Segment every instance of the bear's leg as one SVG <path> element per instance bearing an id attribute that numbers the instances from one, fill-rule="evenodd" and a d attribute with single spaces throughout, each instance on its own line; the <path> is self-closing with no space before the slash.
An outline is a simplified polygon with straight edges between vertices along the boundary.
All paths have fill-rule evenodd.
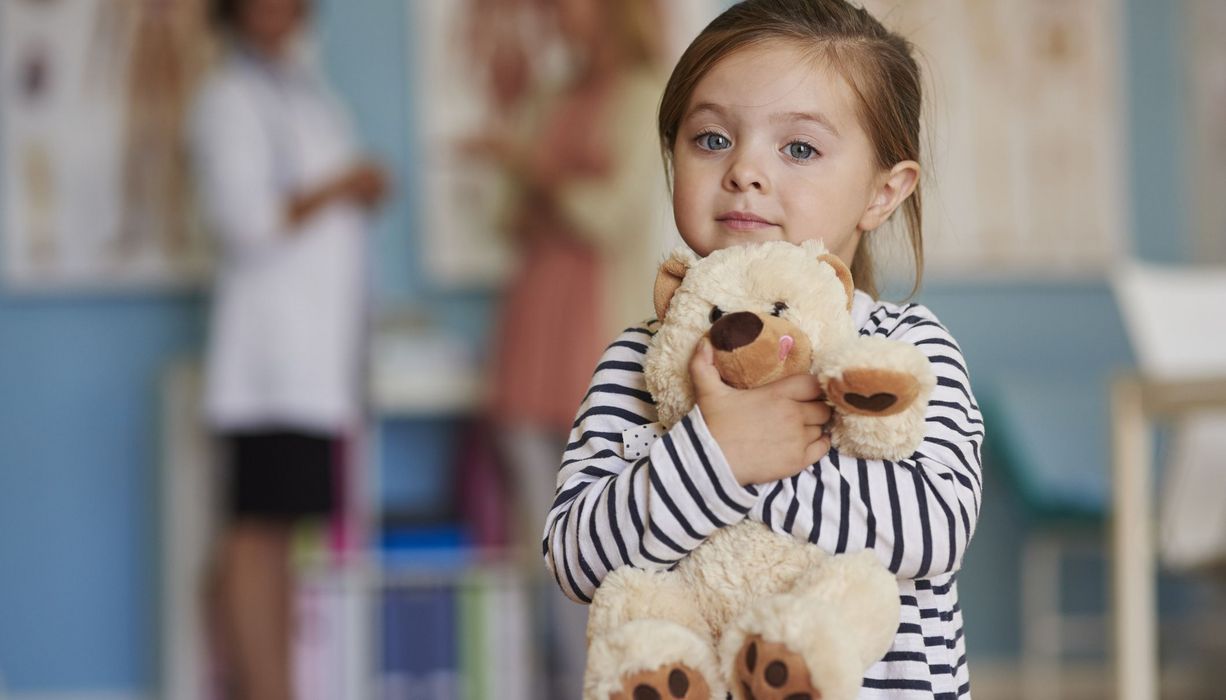
<path id="1" fill-rule="evenodd" d="M 588 639 L 588 663 L 584 681 L 584 700 L 725 700 L 710 632 L 693 593 L 688 591 L 676 572 L 650 572 L 623 567 L 605 577 L 597 591 L 589 613 Z"/>
<path id="2" fill-rule="evenodd" d="M 788 593 L 765 599 L 743 613 L 726 630 L 721 644 L 723 669 L 737 700 L 818 700 L 853 700 L 858 694 L 864 672 L 888 651 L 898 626 L 900 608 L 896 580 L 869 552 L 832 557 Z"/>

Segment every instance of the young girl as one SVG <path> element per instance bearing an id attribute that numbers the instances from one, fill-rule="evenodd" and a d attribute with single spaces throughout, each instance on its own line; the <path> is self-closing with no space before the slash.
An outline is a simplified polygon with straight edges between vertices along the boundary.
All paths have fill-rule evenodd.
<path id="1" fill-rule="evenodd" d="M 920 305 L 877 302 L 869 247 L 881 226 L 902 207 L 920 279 L 921 250 L 919 167 L 920 74 L 908 43 L 844 0 L 747 0 L 726 11 L 700 34 L 677 64 L 662 99 L 658 126 L 672 180 L 675 220 L 683 240 L 701 256 L 731 245 L 762 241 L 820 239 L 852 268 L 857 286 L 852 311 L 861 333 L 911 342 L 928 356 L 939 379 L 927 411 L 928 436 L 910 459 L 893 462 L 840 458 L 820 429 L 831 417 L 815 383 L 802 375 L 743 392 L 721 384 L 707 342 L 699 343 L 690 365 L 698 403 L 689 416 L 640 454 L 626 438 L 656 421 L 655 408 L 644 389 L 643 356 L 658 321 L 625 331 L 605 352 L 581 407 L 559 472 L 557 496 L 547 519 L 543 547 L 547 565 L 568 597 L 588 603 L 604 576 L 618 566 L 665 570 L 696 548 L 721 525 L 749 518 L 834 553 L 871 549 L 897 577 L 903 615 L 892 648 L 864 677 L 861 698 L 951 698 L 970 697 L 956 574 L 979 515 L 983 427 L 960 349 L 932 312 Z"/>

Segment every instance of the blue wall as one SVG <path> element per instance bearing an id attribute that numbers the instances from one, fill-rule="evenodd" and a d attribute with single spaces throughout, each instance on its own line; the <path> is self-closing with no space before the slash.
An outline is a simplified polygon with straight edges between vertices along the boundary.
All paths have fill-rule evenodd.
<path id="1" fill-rule="evenodd" d="M 0 672 L 12 691 L 148 691 L 155 674 L 155 499 L 158 411 L 154 382 L 168 358 L 200 349 L 203 309 L 200 294 L 32 297 L 0 291 L 0 586 Z M 382 303 L 422 302 L 447 324 L 479 342 L 491 311 L 484 294 L 444 294 L 426 284 L 414 252 L 412 111 L 406 78 L 405 0 L 365 0 L 359 3 L 326 3 L 319 9 L 319 27 L 330 68 L 373 151 L 384 157 L 397 176 L 400 196 L 377 227 L 376 260 L 378 296 Z M 1123 332 L 1106 285 L 1094 281 L 1040 286 L 1017 283 L 994 285 L 930 284 L 920 298 L 938 312 L 962 343 L 976 380 L 1011 371 L 1070 365 L 1097 372 L 1129 362 Z M 1132 204 L 1137 250 L 1149 259 L 1184 260 L 1189 248 L 1182 207 L 1178 132 L 1182 125 L 1176 3 L 1127 0 Z M 1000 477 L 989 473 L 983 520 L 968 557 L 962 587 L 972 659 L 1016 653 L 1016 551 L 1025 518 Z"/>
<path id="2" fill-rule="evenodd" d="M 199 341 L 199 304 L 190 298 L 24 299 L 6 295 L 0 299 L 0 561 L 0 670 L 12 688 L 127 688 L 144 684 L 149 675 L 153 618 L 154 489 L 157 411 L 154 401 L 157 372 L 167 356 L 195 348 Z"/>

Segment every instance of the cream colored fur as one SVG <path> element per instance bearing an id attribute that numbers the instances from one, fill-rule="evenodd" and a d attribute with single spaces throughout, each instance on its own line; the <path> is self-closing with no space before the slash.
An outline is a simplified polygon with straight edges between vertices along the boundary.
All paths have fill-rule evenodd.
<path id="1" fill-rule="evenodd" d="M 589 661 L 584 698 L 607 700 L 627 674 L 679 662 L 703 673 L 716 699 L 729 691 L 741 698 L 733 666 L 747 634 L 783 644 L 802 657 L 824 700 L 849 700 L 857 694 L 864 671 L 889 649 L 899 622 L 897 582 L 870 551 L 832 557 L 815 547 L 748 520 L 720 530 L 667 573 L 620 569 L 608 574 L 597 591 L 589 619 Z M 847 291 L 818 241 L 801 244 L 773 243 L 723 249 L 701 260 L 685 248 L 676 250 L 670 259 L 688 271 L 669 301 L 667 313 L 648 350 L 645 365 L 646 383 L 656 402 L 660 423 L 669 428 L 693 407 L 694 399 L 687 366 L 699 339 L 708 332 L 713 304 L 726 312 L 749 310 L 768 314 L 779 300 L 788 304 L 784 316 L 810 337 L 814 350 L 811 370 L 826 385 L 850 369 L 898 370 L 917 377 L 921 394 L 909 408 L 890 416 L 837 414 L 831 440 L 850 456 L 896 459 L 910 455 L 923 437 L 925 408 L 934 381 L 926 357 L 910 344 L 859 336 L 849 313 Z"/>

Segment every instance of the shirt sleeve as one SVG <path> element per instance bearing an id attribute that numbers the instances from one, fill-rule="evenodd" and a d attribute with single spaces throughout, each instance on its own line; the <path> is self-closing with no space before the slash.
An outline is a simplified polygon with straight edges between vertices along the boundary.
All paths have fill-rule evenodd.
<path id="1" fill-rule="evenodd" d="M 753 515 L 774 529 L 814 542 L 828 552 L 839 553 L 869 549 L 899 578 L 928 578 L 957 571 L 978 520 L 982 490 L 981 451 L 985 427 L 971 388 L 965 361 L 955 340 L 927 308 L 915 305 L 897 308 L 879 307 L 861 332 L 909 342 L 927 354 L 937 379 L 926 414 L 927 434 L 912 456 L 898 461 L 856 459 L 831 451 L 824 459 L 794 477 L 762 486 L 764 497 Z"/>
<path id="2" fill-rule="evenodd" d="M 625 564 L 650 571 L 670 568 L 720 528 L 743 520 L 757 499 L 757 488 L 740 486 L 712 437 L 697 407 L 655 441 L 645 429 L 656 421 L 656 411 L 643 379 L 643 357 L 652 332 L 645 329 L 628 330 L 608 348 L 600 362 L 572 430 L 558 476 L 556 498 L 546 520 L 543 542 L 544 561 L 566 596 L 587 604 L 606 573 Z M 649 446 L 646 456 L 628 460 L 622 438 L 642 428 Z"/>
<path id="3" fill-rule="evenodd" d="M 285 194 L 278 185 L 273 150 L 257 107 L 239 86 L 230 81 L 219 80 L 207 85 L 199 95 L 194 106 L 190 126 L 190 144 L 204 217 L 208 227 L 221 241 L 227 255 L 249 258 L 269 251 L 286 241 Z"/>

